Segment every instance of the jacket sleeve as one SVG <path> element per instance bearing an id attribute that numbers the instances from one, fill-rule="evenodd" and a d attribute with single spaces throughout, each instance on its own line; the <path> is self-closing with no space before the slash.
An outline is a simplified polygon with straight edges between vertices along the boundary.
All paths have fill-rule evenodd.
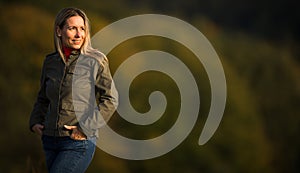
<path id="1" fill-rule="evenodd" d="M 29 122 L 30 129 L 32 132 L 32 127 L 36 124 L 44 124 L 45 117 L 48 111 L 49 104 L 50 102 L 46 96 L 45 87 L 45 61 L 42 68 L 42 72 L 40 82 L 40 90 L 39 90 L 37 98 L 32 111 L 31 114 Z"/>
<path id="2" fill-rule="evenodd" d="M 111 75 L 107 58 L 106 58 L 102 61 L 100 69 L 99 68 L 95 83 L 96 100 L 99 108 L 100 113 L 104 120 L 107 122 L 113 114 L 117 108 L 118 104 L 118 93 L 116 89 Z"/>

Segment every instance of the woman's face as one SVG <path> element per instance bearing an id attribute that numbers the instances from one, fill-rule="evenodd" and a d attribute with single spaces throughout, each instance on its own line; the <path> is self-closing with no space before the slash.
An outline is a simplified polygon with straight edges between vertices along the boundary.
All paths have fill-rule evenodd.
<path id="1" fill-rule="evenodd" d="M 57 35 L 61 38 L 63 46 L 75 49 L 80 49 L 83 44 L 85 40 L 85 27 L 83 18 L 80 16 L 73 16 L 69 18 L 66 21 L 65 25 L 61 28 L 57 27 Z"/>

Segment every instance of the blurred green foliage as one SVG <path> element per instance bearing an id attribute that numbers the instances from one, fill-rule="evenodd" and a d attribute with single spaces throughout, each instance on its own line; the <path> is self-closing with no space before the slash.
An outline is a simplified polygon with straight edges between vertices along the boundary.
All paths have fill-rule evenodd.
<path id="1" fill-rule="evenodd" d="M 171 40 L 155 37 L 143 37 L 129 40 L 118 46 L 108 55 L 112 72 L 128 57 L 142 50 L 157 49 L 171 53 L 185 63 L 189 68 L 197 81 L 201 98 L 201 106 L 198 121 L 188 138 L 174 150 L 167 154 L 158 158 L 141 161 L 130 161 L 117 158 L 97 149 L 94 160 L 87 172 L 93 173 L 100 172 L 118 173 L 145 172 L 210 172 L 222 173 L 257 172 L 299 172 L 300 150 L 300 140 L 298 136 L 300 126 L 300 88 L 299 41 L 293 25 L 288 25 L 287 21 L 277 21 L 287 24 L 276 30 L 283 32 L 277 38 L 276 32 L 266 22 L 276 21 L 273 17 L 277 15 L 282 15 L 282 11 L 275 13 L 280 3 L 276 2 L 264 17 L 261 11 L 249 2 L 244 5 L 233 0 L 224 7 L 224 2 L 215 0 L 207 2 L 193 0 L 189 1 L 146 1 L 126 0 L 106 1 L 91 0 L 86 2 L 65 0 L 54 2 L 49 0 L 41 1 L 25 0 L 21 2 L 13 0 L 8 2 L 0 2 L 0 19 L 2 44 L 0 48 L 0 93 L 1 99 L 0 104 L 1 112 L 0 141 L 1 145 L 0 154 L 0 172 L 10 173 L 39 172 L 46 172 L 44 158 L 40 139 L 29 131 L 28 124 L 29 116 L 38 91 L 41 66 L 45 55 L 53 51 L 53 26 L 55 15 L 61 8 L 69 6 L 76 6 L 85 10 L 91 21 L 93 34 L 108 24 L 119 19 L 136 14 L 151 13 L 157 12 L 178 17 L 189 22 L 201 31 L 210 41 L 219 55 L 225 70 L 228 90 L 228 98 L 224 117 L 216 133 L 210 141 L 203 146 L 199 146 L 197 142 L 207 115 L 210 105 L 210 90 L 209 81 L 205 71 L 194 55 L 186 48 L 178 43 Z M 178 88 L 171 78 L 156 72 L 148 72 L 140 75 L 133 81 L 130 98 L 134 107 L 141 112 L 149 111 L 148 96 L 152 91 L 159 90 L 165 94 L 168 101 L 168 106 L 164 115 L 159 121 L 152 125 L 142 127 L 126 122 L 116 113 L 110 121 L 110 125 L 122 135 L 138 139 L 146 139 L 158 136 L 167 131 L 176 120 L 180 101 Z M 262 9 L 266 9 L 268 3 L 262 4 L 255 1 Z M 239 5 L 235 7 L 229 6 L 235 3 Z M 237 19 L 233 14 L 241 14 Z M 233 8 L 225 11 L 225 7 Z M 295 13 L 291 10 L 289 16 Z M 263 35 L 270 30 L 270 34 Z"/>

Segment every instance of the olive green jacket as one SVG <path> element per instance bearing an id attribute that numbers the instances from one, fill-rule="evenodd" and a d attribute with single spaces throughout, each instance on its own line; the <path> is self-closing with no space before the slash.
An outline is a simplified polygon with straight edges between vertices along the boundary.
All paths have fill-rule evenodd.
<path id="1" fill-rule="evenodd" d="M 69 136 L 71 132 L 64 128 L 64 125 L 76 125 L 83 131 L 88 138 L 94 137 L 98 137 L 98 129 L 105 124 L 116 110 L 118 102 L 118 95 L 113 82 L 109 67 L 107 58 L 99 52 L 95 52 L 89 55 L 83 55 L 78 52 L 80 51 L 72 51 L 72 52 L 67 63 L 66 64 L 57 52 L 47 55 L 43 65 L 41 77 L 40 89 L 30 117 L 30 130 L 36 124 L 44 124 L 43 135 L 56 136 Z"/>

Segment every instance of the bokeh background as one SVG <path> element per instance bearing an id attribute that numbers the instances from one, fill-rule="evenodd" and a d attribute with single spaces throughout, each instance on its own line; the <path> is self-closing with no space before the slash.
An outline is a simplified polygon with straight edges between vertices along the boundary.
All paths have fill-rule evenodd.
<path id="1" fill-rule="evenodd" d="M 210 96 L 209 80 L 202 65 L 187 48 L 174 41 L 162 38 L 149 36 L 129 40 L 116 47 L 108 56 L 112 73 L 128 56 L 143 50 L 156 49 L 169 52 L 183 61 L 189 68 L 197 81 L 201 98 L 201 106 L 197 123 L 186 140 L 175 149 L 164 156 L 148 160 L 132 161 L 117 158 L 97 149 L 94 159 L 87 172 L 129 173 L 177 172 L 192 173 L 200 172 L 209 173 L 243 173 L 266 172 L 275 173 L 300 171 L 300 107 L 300 14 L 295 0 L 209 0 L 174 0 L 170 1 L 158 0 L 116 0 L 112 1 L 96 0 L 62 0 L 58 1 L 48 0 L 39 1 L 31 0 L 0 0 L 0 9 L 1 42 L 0 51 L 0 151 L 0 173 L 45 173 L 46 169 L 44 157 L 39 137 L 29 132 L 28 119 L 38 91 L 41 66 L 46 54 L 51 53 L 54 48 L 52 40 L 54 17 L 62 7 L 74 6 L 83 9 L 91 20 L 92 34 L 114 21 L 137 14 L 156 13 L 173 16 L 188 22 L 194 26 L 204 34 L 215 48 L 224 67 L 228 89 L 228 99 L 223 119 L 213 138 L 203 146 L 199 146 L 197 142 L 209 110 Z M 126 122 L 116 113 L 109 123 L 118 133 L 131 138 L 140 139 L 147 139 L 161 135 L 175 123 L 180 107 L 179 89 L 171 78 L 158 72 L 148 72 L 140 75 L 133 81 L 130 93 L 132 103 L 136 110 L 142 112 L 149 110 L 148 97 L 151 92 L 157 90 L 164 92 L 168 101 L 166 112 L 158 122 L 147 126 L 139 126 Z"/>

